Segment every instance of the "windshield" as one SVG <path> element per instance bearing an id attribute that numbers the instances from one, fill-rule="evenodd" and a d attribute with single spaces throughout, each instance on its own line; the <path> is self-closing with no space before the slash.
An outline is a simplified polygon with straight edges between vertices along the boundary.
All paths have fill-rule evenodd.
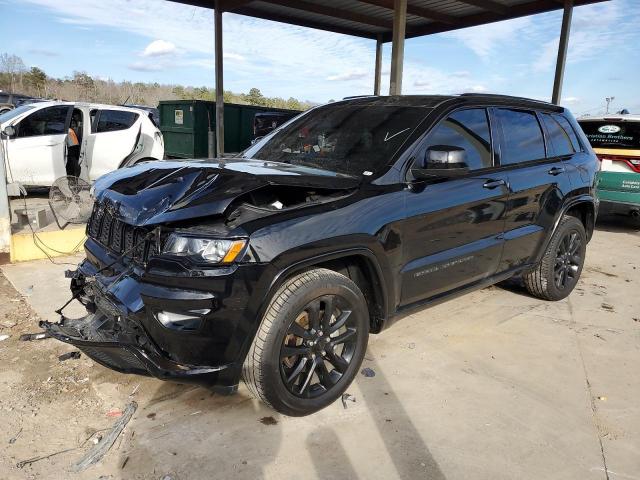
<path id="1" fill-rule="evenodd" d="M 599 120 L 597 121 L 579 121 L 580 125 L 591 144 L 595 148 L 617 148 L 640 149 L 640 121 Z"/>
<path id="2" fill-rule="evenodd" d="M 35 108 L 35 105 L 23 105 L 0 115 L 0 123 L 4 123 L 9 121 L 25 112 Z"/>
<path id="3" fill-rule="evenodd" d="M 242 157 L 308 166 L 356 176 L 371 175 L 387 166 L 396 152 L 431 109 L 426 107 L 340 104 L 320 107 L 303 114 L 246 150 Z"/>

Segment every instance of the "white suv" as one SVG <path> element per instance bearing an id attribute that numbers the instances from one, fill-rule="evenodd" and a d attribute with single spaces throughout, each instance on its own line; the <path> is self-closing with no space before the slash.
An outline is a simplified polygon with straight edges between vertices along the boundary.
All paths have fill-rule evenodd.
<path id="1" fill-rule="evenodd" d="M 44 102 L 24 105 L 0 115 L 0 160 L 4 162 L 8 183 L 18 183 L 26 187 L 39 186 L 50 186 L 57 178 L 67 175 L 77 176 L 88 181 L 93 181 L 105 173 L 146 160 L 159 160 L 164 158 L 164 147 L 162 134 L 150 119 L 147 112 L 134 108 L 73 102 Z"/>

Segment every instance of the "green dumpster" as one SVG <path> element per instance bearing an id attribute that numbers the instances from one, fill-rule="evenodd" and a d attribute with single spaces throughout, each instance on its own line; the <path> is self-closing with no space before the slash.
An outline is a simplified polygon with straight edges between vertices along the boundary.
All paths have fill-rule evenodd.
<path id="1" fill-rule="evenodd" d="M 160 120 L 160 129 L 164 135 L 165 155 L 169 158 L 208 158 L 208 141 L 209 131 L 215 132 L 215 102 L 199 100 L 164 100 L 159 102 Z M 298 114 L 298 111 L 273 108 L 250 105 L 232 104 L 224 104 L 225 153 L 240 152 L 249 146 L 253 137 L 253 121 L 255 113 L 264 112 L 281 112 Z"/>

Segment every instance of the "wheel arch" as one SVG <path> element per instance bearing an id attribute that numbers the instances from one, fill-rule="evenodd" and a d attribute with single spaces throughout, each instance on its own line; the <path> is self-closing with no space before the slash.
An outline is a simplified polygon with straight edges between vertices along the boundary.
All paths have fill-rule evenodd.
<path id="1" fill-rule="evenodd" d="M 589 196 L 585 196 L 569 203 L 565 207 L 561 213 L 555 226 L 554 227 L 554 231 L 563 215 L 568 215 L 573 216 L 579 219 L 583 224 L 587 237 L 587 242 L 591 239 L 594 230 L 597 211 L 594 199 Z"/>
<path id="2" fill-rule="evenodd" d="M 279 271 L 270 284 L 266 301 L 262 303 L 265 311 L 269 300 L 283 283 L 293 275 L 315 268 L 323 268 L 338 272 L 350 278 L 362 291 L 369 308 L 370 324 L 371 333 L 378 333 L 383 329 L 388 313 L 388 304 L 387 287 L 382 269 L 374 253 L 368 249 L 355 248 L 319 255 L 291 265 Z"/>

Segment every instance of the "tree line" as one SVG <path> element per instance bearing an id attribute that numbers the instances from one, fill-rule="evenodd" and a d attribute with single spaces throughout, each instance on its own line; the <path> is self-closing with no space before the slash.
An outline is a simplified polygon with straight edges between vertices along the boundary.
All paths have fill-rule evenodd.
<path id="1" fill-rule="evenodd" d="M 41 98 L 71 101 L 79 101 L 110 104 L 135 104 L 157 106 L 160 100 L 193 99 L 215 101 L 215 90 L 207 87 L 196 87 L 145 82 L 117 81 L 110 79 L 95 78 L 83 71 L 74 71 L 71 77 L 55 78 L 47 75 L 45 71 L 35 66 L 28 69 L 20 57 L 12 54 L 4 53 L 0 55 L 0 91 L 25 94 Z M 228 103 L 246 104 L 288 109 L 305 110 L 314 105 L 310 102 L 302 101 L 292 97 L 288 99 L 264 96 L 258 88 L 251 88 L 248 93 L 236 93 L 224 90 L 224 101 Z"/>

